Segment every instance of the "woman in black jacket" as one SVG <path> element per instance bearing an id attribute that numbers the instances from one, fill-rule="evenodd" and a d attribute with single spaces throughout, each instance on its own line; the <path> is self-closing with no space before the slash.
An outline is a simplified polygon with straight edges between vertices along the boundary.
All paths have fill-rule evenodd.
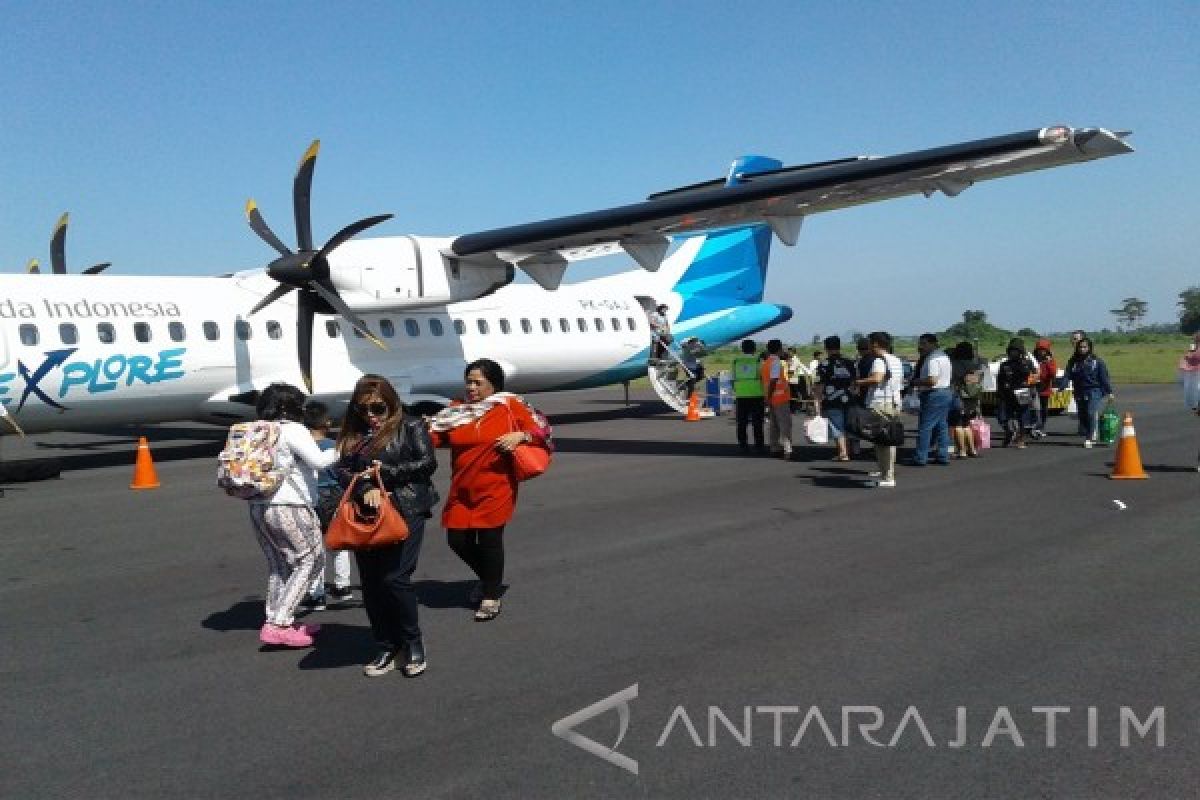
<path id="1" fill-rule="evenodd" d="M 1031 405 L 1033 392 L 1037 389 L 1031 386 L 1030 379 L 1035 373 L 1025 349 L 1023 340 L 1015 338 L 1010 341 L 1006 350 L 1007 358 L 1000 364 L 997 374 L 997 416 L 1005 430 L 1004 447 L 1012 445 L 1019 449 L 1025 448 L 1024 433 L 1026 417 Z"/>
<path id="2" fill-rule="evenodd" d="M 384 377 L 365 374 L 357 383 L 338 439 L 338 479 L 346 488 L 356 475 L 368 476 L 377 465 L 387 496 L 375 488 L 359 488 L 355 501 L 374 508 L 385 502 L 393 502 L 408 524 L 409 537 L 395 546 L 356 552 L 364 603 L 374 636 L 381 648 L 377 657 L 363 668 L 369 678 L 384 675 L 396 668 L 398 658 L 407 653 L 402 669 L 406 677 L 416 677 L 426 670 L 426 658 L 419 626 L 416 596 L 411 580 L 419 557 L 425 523 L 439 498 L 429 479 L 437 467 L 433 445 L 424 422 L 418 418 L 406 418 L 396 392 Z"/>

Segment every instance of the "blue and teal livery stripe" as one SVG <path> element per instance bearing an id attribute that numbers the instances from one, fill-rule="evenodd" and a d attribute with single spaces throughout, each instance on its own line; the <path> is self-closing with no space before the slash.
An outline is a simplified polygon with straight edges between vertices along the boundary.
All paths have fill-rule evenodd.
<path id="1" fill-rule="evenodd" d="M 730 229 L 708 235 L 696 256 L 673 288 L 683 299 L 683 305 L 675 321 L 677 332 L 681 323 L 733 307 L 762 302 L 772 234 L 768 226 L 756 225 Z"/>

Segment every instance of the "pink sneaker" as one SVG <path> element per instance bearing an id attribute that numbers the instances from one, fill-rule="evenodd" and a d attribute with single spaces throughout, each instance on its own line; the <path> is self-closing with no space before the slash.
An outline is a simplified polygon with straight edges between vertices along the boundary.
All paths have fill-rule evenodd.
<path id="1" fill-rule="evenodd" d="M 260 642 L 267 645 L 302 648 L 312 646 L 314 642 L 310 634 L 292 627 L 280 627 L 266 622 L 260 630 Z"/>

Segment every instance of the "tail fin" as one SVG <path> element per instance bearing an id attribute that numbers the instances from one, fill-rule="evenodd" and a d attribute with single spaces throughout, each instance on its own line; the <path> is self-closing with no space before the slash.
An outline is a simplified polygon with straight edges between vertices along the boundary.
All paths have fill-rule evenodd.
<path id="1" fill-rule="evenodd" d="M 683 303 L 674 322 L 681 323 L 722 309 L 762 302 L 772 235 L 768 225 L 755 225 L 723 230 L 691 238 L 673 255 L 682 257 L 669 259 L 658 272 L 668 288 L 680 296 Z"/>
<path id="2" fill-rule="evenodd" d="M 683 322 L 719 310 L 762 301 L 771 241 L 771 228 L 760 224 L 720 230 L 686 241 L 669 264 L 664 264 L 660 272 L 668 272 L 664 278 L 684 302 L 675 323 Z M 783 164 L 778 160 L 762 156 L 747 155 L 733 161 L 725 179 L 726 187 L 746 183 L 750 175 L 778 170 Z"/>

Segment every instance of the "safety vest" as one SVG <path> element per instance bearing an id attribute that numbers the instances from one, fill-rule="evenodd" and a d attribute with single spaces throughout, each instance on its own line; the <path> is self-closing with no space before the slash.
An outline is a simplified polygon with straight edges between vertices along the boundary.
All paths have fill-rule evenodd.
<path id="1" fill-rule="evenodd" d="M 776 356 L 769 356 L 761 365 L 761 379 L 762 391 L 765 395 L 771 383 L 771 372 L 774 366 L 778 365 L 780 375 L 776 378 L 774 389 L 771 394 L 766 400 L 772 406 L 785 404 L 790 402 L 790 389 L 788 381 L 788 373 L 786 363 Z"/>
<path id="2" fill-rule="evenodd" d="M 758 359 L 754 356 L 739 356 L 732 361 L 733 389 L 736 398 L 762 398 L 764 393 L 758 370 Z"/>

